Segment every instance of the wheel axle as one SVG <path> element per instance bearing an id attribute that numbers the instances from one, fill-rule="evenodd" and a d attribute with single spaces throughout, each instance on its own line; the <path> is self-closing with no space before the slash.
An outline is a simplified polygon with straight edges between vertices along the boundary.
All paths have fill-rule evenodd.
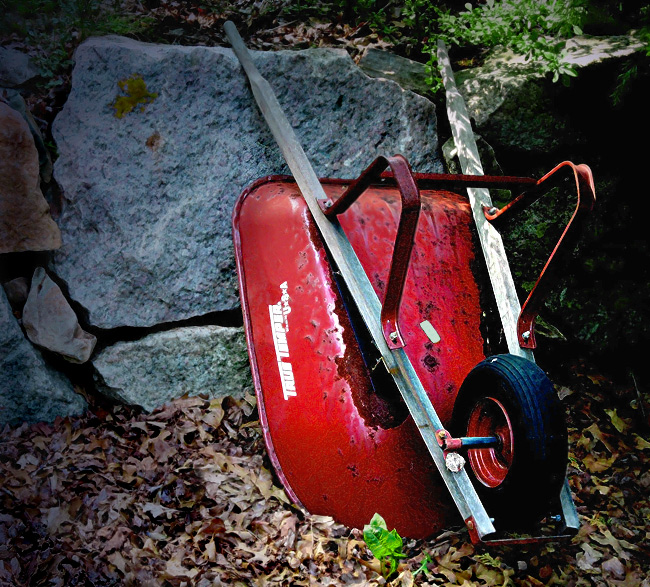
<path id="1" fill-rule="evenodd" d="M 456 451 L 461 449 L 490 448 L 497 448 L 501 446 L 502 442 L 500 438 L 496 436 L 478 437 L 463 437 L 455 438 L 447 431 L 443 429 L 437 431 L 436 436 L 440 447 L 446 451 Z"/>

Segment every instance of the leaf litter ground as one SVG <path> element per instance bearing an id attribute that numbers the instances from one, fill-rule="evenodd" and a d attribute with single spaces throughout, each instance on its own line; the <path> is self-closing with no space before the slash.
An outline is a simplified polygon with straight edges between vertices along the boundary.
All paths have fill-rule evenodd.
<path id="1" fill-rule="evenodd" d="M 387 585 L 365 545 L 360 529 L 349 529 L 326 517 L 310 515 L 291 504 L 271 473 L 257 419 L 254 397 L 243 400 L 208 401 L 200 398 L 182 398 L 148 415 L 124 406 L 52 423 L 3 429 L 0 439 L 0 586 L 79 585 L 205 586 L 212 585 Z M 390 585 L 413 585 L 552 585 L 650 587 L 650 441 L 647 398 L 632 384 L 617 384 L 579 364 L 557 389 L 567 409 L 571 448 L 568 476 L 582 522 L 580 533 L 569 542 L 514 547 L 472 546 L 464 529 L 453 528 L 427 541 L 405 541 L 407 557 Z M 221 14 L 214 3 L 122 2 L 122 10 L 154 24 L 134 35 L 144 40 L 214 45 L 225 44 L 220 28 L 225 18 L 233 18 L 247 30 L 250 48 L 267 49 L 330 46 L 345 47 L 355 58 L 366 47 L 385 48 L 394 45 L 362 23 L 326 22 L 294 15 L 271 19 L 268 11 L 273 2 L 238 0 L 225 3 Z M 48 138 L 50 121 L 62 105 L 69 87 L 69 72 L 57 75 L 44 96 L 37 94 L 28 101 Z M 25 47 L 23 35 L 15 35 L 4 43 L 38 52 L 38 47 Z M 77 42 L 74 38 L 65 44 L 69 58 Z M 425 562 L 427 570 L 413 577 Z"/>
<path id="2" fill-rule="evenodd" d="M 271 473 L 252 395 L 242 400 L 180 399 L 149 414 L 123 407 L 43 424 L 3 428 L 0 449 L 0 585 L 141 585 L 145 586 L 292 585 L 575 585 L 650 587 L 650 499 L 650 447 L 644 399 L 633 386 L 624 389 L 601 376 L 590 374 L 578 367 L 568 384 L 557 388 L 567 408 L 571 445 L 569 479 L 583 524 L 578 535 L 568 542 L 511 547 L 473 546 L 462 528 L 451 529 L 427 541 L 405 540 L 406 559 L 390 582 L 378 575 L 379 566 L 365 546 L 360 529 L 349 529 L 326 517 L 311 515 L 291 504 Z M 424 560 L 426 570 L 414 577 Z"/>

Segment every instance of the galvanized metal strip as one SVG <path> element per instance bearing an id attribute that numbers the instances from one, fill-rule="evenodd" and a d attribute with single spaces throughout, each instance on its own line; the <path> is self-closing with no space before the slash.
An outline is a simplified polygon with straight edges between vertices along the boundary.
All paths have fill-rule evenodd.
<path id="1" fill-rule="evenodd" d="M 580 522 L 567 479 L 565 479 L 560 496 L 560 501 L 563 513 L 564 523 L 567 529 L 570 529 L 576 531 L 580 529 Z"/>
<path id="2" fill-rule="evenodd" d="M 532 350 L 521 348 L 518 337 L 517 324 L 521 309 L 501 237 L 498 232 L 485 218 L 484 207 L 493 207 L 488 189 L 467 188 L 467 190 L 476 226 L 503 327 L 509 352 L 535 362 Z M 439 40 L 437 46 L 437 55 L 446 95 L 448 116 L 456 148 L 463 173 L 471 175 L 483 175 L 483 170 L 467 109 L 463 98 L 457 88 L 447 49 L 443 41 Z M 565 525 L 569 528 L 579 528 L 579 523 L 577 513 L 566 478 L 560 498 Z"/>
<path id="3" fill-rule="evenodd" d="M 509 353 L 534 361 L 534 356 L 531 350 L 520 348 L 517 333 L 517 322 L 521 308 L 501 237 L 497 230 L 486 220 L 483 210 L 484 206 L 493 207 L 488 189 L 468 188 L 467 191 L 479 238 L 486 262 L 488 272 L 504 331 Z M 445 43 L 439 40 L 438 44 L 437 55 L 444 86 L 446 91 L 447 111 L 452 133 L 463 173 L 471 175 L 484 175 L 468 112 L 463 98 L 457 88 Z"/>
<path id="4" fill-rule="evenodd" d="M 291 170 L 324 241 L 342 276 L 377 347 L 388 370 L 393 377 L 413 417 L 433 459 L 464 520 L 474 518 L 480 537 L 493 533 L 495 530 L 465 470 L 454 473 L 448 470 L 444 461 L 444 455 L 435 438 L 435 433 L 442 425 L 408 358 L 402 349 L 391 352 L 384 339 L 380 322 L 381 304 L 370 283 L 354 251 L 338 221 L 325 218 L 317 200 L 327 201 L 327 197 L 293 130 L 285 116 L 270 85 L 259 73 L 233 23 L 225 22 L 224 29 L 232 47 L 249 79 L 254 96 Z"/>

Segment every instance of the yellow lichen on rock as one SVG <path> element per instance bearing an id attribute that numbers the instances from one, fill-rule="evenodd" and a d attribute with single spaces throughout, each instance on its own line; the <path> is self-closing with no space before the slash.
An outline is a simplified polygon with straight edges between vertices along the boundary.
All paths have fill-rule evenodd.
<path id="1" fill-rule="evenodd" d="M 126 79 L 118 81 L 118 88 L 127 95 L 118 96 L 113 104 L 116 118 L 121 118 L 126 114 L 133 111 L 137 106 L 140 112 L 143 112 L 146 105 L 153 102 L 158 96 L 158 94 L 149 92 L 143 79 L 140 75 L 135 74 Z"/>

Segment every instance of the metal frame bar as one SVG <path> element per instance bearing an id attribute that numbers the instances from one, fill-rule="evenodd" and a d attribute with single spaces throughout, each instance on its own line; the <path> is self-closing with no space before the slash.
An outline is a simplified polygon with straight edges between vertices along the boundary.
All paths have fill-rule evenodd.
<path id="1" fill-rule="evenodd" d="M 519 343 L 518 326 L 521 309 L 501 237 L 485 216 L 485 209 L 490 210 L 493 206 L 488 189 L 467 189 L 472 211 L 503 326 L 509 352 L 534 362 L 534 355 L 531 349 L 521 347 Z M 447 99 L 447 112 L 463 173 L 482 176 L 483 170 L 467 109 L 463 98 L 457 88 L 447 49 L 443 41 L 439 40 L 437 44 L 437 56 Z M 567 529 L 575 530 L 579 529 L 579 520 L 566 477 L 560 496 L 560 501 L 564 523 Z"/>
<path id="2" fill-rule="evenodd" d="M 421 206 L 420 190 L 407 161 L 401 154 L 390 157 L 379 156 L 369 166 L 331 206 L 325 206 L 324 213 L 329 218 L 334 218 L 348 209 L 365 191 L 373 182 L 377 181 L 386 167 L 391 168 L 401 199 L 401 209 L 385 294 L 380 316 L 383 334 L 387 345 L 392 350 L 404 347 L 405 343 L 399 328 L 398 314 L 418 223 Z"/>
<path id="3" fill-rule="evenodd" d="M 494 226 L 498 226 L 516 213 L 528 207 L 567 176 L 563 171 L 567 171 L 574 176 L 577 196 L 577 204 L 575 210 L 541 272 L 533 288 L 522 306 L 517 323 L 517 334 L 520 346 L 529 349 L 536 349 L 535 329 L 535 320 L 554 284 L 561 263 L 571 251 L 587 214 L 592 210 L 595 203 L 595 190 L 592 172 L 586 164 L 577 165 L 567 161 L 558 165 L 538 181 L 536 186 L 523 193 L 499 210 L 484 208 L 484 216 Z"/>

